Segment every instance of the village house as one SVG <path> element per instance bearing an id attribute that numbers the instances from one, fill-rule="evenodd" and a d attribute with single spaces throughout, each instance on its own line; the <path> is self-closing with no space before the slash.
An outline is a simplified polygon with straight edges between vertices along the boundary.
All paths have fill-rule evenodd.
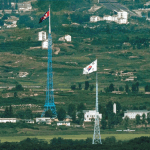
<path id="1" fill-rule="evenodd" d="M 69 35 L 65 35 L 65 39 L 67 42 L 71 42 L 71 36 Z"/>
<path id="2" fill-rule="evenodd" d="M 36 123 L 38 124 L 43 123 L 47 124 L 51 124 L 51 118 L 49 117 L 42 117 L 40 118 L 36 118 Z"/>
<path id="3" fill-rule="evenodd" d="M 72 117 L 71 117 L 68 115 L 67 114 L 64 120 L 65 121 L 72 121 Z"/>
<path id="4" fill-rule="evenodd" d="M 103 20 L 103 18 L 98 16 L 91 16 L 90 18 L 90 22 L 95 22 Z"/>
<path id="5" fill-rule="evenodd" d="M 14 123 L 18 122 L 18 119 L 16 118 L 0 118 L 0 123 L 6 123 L 7 122 Z"/>
<path id="6" fill-rule="evenodd" d="M 109 15 L 104 15 L 103 18 L 102 18 L 98 16 L 91 16 L 90 18 L 90 22 L 105 21 L 103 20 L 111 22 L 112 21 L 113 21 L 119 24 L 127 24 L 128 22 L 128 13 L 124 11 L 120 11 L 116 13 L 118 14 L 116 15 L 111 16 Z"/>
<path id="7" fill-rule="evenodd" d="M 21 121 L 25 123 L 29 123 L 34 124 L 34 120 L 32 119 L 22 119 Z"/>
<path id="8" fill-rule="evenodd" d="M 57 124 L 57 126 L 61 126 L 62 125 L 66 126 L 70 126 L 70 122 L 68 121 L 58 121 Z"/>
<path id="9" fill-rule="evenodd" d="M 61 37 L 57 40 L 60 41 L 64 41 L 62 42 L 68 41 L 66 42 L 71 42 L 71 36 L 70 35 L 66 35 L 63 37 Z"/>
<path id="10" fill-rule="evenodd" d="M 10 10 L 8 9 L 9 10 L 4 9 L 4 13 L 7 14 L 11 14 L 12 12 L 11 8 Z"/>
<path id="11" fill-rule="evenodd" d="M 23 12 L 27 11 L 31 11 L 32 9 L 31 2 L 25 2 L 21 3 L 17 3 L 18 9 L 20 11 L 25 11 Z"/>

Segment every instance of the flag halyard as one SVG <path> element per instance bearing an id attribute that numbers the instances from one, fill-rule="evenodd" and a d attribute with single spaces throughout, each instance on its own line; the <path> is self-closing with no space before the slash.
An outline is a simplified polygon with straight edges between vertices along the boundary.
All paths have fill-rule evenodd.
<path id="1" fill-rule="evenodd" d="M 97 59 L 90 64 L 84 68 L 83 69 L 83 74 L 87 74 L 91 73 L 95 71 L 97 71 Z"/>

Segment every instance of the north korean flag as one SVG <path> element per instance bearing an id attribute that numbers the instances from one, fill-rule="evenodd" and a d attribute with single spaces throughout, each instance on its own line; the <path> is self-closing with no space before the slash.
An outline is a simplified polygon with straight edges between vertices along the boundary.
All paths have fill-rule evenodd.
<path id="1" fill-rule="evenodd" d="M 40 19 L 39 22 L 40 23 L 47 19 L 48 18 L 50 14 L 48 10 Z"/>

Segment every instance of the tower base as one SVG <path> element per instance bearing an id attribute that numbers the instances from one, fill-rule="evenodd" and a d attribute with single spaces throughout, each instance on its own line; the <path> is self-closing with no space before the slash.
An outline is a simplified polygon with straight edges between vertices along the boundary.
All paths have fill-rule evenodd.
<path id="1" fill-rule="evenodd" d="M 45 115 L 45 112 L 50 109 L 52 112 L 53 116 L 54 117 L 52 118 L 57 117 L 56 108 L 55 104 L 53 103 L 51 104 L 45 104 L 44 106 L 44 110 L 41 116 L 42 117 L 46 116 Z"/>

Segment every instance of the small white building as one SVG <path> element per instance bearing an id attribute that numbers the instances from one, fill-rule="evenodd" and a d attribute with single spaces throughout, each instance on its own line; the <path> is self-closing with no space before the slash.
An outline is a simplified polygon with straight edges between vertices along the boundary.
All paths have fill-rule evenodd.
<path id="1" fill-rule="evenodd" d="M 34 120 L 32 119 L 24 119 L 25 123 L 29 123 L 34 124 Z"/>
<path id="2" fill-rule="evenodd" d="M 70 35 L 66 35 L 63 37 L 61 37 L 57 40 L 60 41 L 64 41 L 62 42 L 68 41 L 66 42 L 71 42 L 71 36 Z"/>
<path id="3" fill-rule="evenodd" d="M 91 16 L 90 18 L 90 22 L 96 22 L 104 19 L 98 16 Z"/>
<path id="4" fill-rule="evenodd" d="M 46 32 L 44 31 L 40 31 L 42 32 L 38 32 L 38 41 L 42 41 L 46 40 Z"/>
<path id="5" fill-rule="evenodd" d="M 31 2 L 24 2 L 22 3 L 17 3 L 18 9 L 20 11 L 31 11 L 32 9 Z"/>
<path id="6" fill-rule="evenodd" d="M 65 39 L 67 42 L 71 42 L 71 36 L 69 35 L 65 35 Z"/>
<path id="7" fill-rule="evenodd" d="M 97 113 L 96 110 L 83 110 L 84 116 L 84 121 L 87 122 L 91 122 L 91 119 L 94 118 L 94 120 L 97 115 L 98 115 L 101 121 L 102 117 L 102 113 L 101 115 L 98 111 Z"/>
<path id="8" fill-rule="evenodd" d="M 17 118 L 0 118 L 0 123 L 7 123 L 5 122 L 16 123 L 17 122 Z"/>
<path id="9" fill-rule="evenodd" d="M 27 72 L 19 72 L 19 77 L 25 77 L 30 73 Z"/>
<path id="10" fill-rule="evenodd" d="M 47 39 L 43 41 L 42 42 L 42 49 L 48 49 L 48 39 Z"/>
<path id="11" fill-rule="evenodd" d="M 136 117 L 136 115 L 140 115 L 141 119 L 142 117 L 142 115 L 145 114 L 146 116 L 145 116 L 147 119 L 147 115 L 149 113 L 150 111 L 144 110 L 126 110 L 128 111 L 124 111 L 124 115 L 123 120 L 126 116 L 130 118 L 128 119 L 135 119 Z"/>
<path id="12" fill-rule="evenodd" d="M 36 123 L 38 124 L 42 123 L 51 124 L 51 118 L 49 117 L 42 117 L 40 118 L 36 118 Z"/>
<path id="13" fill-rule="evenodd" d="M 66 42 L 65 41 L 65 37 L 61 37 L 57 40 L 60 41 Z"/>
<path id="14" fill-rule="evenodd" d="M 11 14 L 12 12 L 11 8 L 10 10 L 8 9 L 9 10 L 5 9 L 4 8 L 4 13 L 7 14 Z"/>
<path id="15" fill-rule="evenodd" d="M 72 117 L 68 115 L 67 114 L 64 120 L 65 121 L 72 121 Z"/>
<path id="16" fill-rule="evenodd" d="M 70 126 L 70 122 L 68 121 L 58 121 L 57 124 L 57 126 L 63 125 L 68 126 Z"/>

